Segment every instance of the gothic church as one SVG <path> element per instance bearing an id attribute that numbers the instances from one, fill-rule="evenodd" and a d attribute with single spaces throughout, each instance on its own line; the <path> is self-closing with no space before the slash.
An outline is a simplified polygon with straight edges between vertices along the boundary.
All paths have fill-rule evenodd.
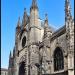
<path id="1" fill-rule="evenodd" d="M 39 19 L 39 9 L 36 0 L 32 0 L 32 4 L 30 8 L 30 15 L 27 14 L 26 10 L 25 8 L 23 18 L 22 23 L 21 25 L 20 21 L 20 18 L 19 18 L 16 29 L 15 41 L 15 45 L 13 51 L 13 56 L 11 52 L 10 51 L 9 62 L 8 71 L 8 75 L 74 75 L 74 20 L 71 14 L 70 0 L 65 0 L 65 24 L 59 29 L 55 31 L 53 31 L 51 27 L 50 28 L 48 21 L 48 17 L 46 13 L 45 18 L 44 22 Z M 62 10 L 64 10 L 63 8 Z"/>

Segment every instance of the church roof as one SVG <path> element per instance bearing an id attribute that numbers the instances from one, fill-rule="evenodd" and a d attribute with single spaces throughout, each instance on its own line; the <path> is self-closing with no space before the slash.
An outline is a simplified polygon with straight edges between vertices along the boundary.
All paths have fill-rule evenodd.
<path id="1" fill-rule="evenodd" d="M 64 26 L 57 30 L 52 34 L 51 39 L 52 40 L 65 33 L 66 29 L 66 28 L 65 24 Z"/>

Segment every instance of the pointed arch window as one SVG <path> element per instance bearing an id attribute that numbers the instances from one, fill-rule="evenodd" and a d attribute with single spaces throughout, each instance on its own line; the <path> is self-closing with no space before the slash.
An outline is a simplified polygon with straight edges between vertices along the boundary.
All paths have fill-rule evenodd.
<path id="1" fill-rule="evenodd" d="M 19 66 L 19 75 L 25 75 L 26 74 L 25 71 L 26 73 L 26 68 L 25 67 L 26 63 L 25 62 L 21 62 Z"/>
<path id="2" fill-rule="evenodd" d="M 62 50 L 58 47 L 57 47 L 54 52 L 54 71 L 63 70 L 64 68 L 64 61 L 63 54 Z"/>

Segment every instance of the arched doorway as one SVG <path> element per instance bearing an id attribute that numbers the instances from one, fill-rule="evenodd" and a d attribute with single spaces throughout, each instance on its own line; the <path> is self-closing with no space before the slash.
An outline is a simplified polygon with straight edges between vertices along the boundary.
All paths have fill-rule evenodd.
<path id="1" fill-rule="evenodd" d="M 25 62 L 24 61 L 20 63 L 19 68 L 19 75 L 25 75 Z"/>
<path id="2" fill-rule="evenodd" d="M 64 61 L 63 54 L 62 50 L 58 47 L 57 47 L 54 52 L 54 71 L 63 70 L 64 68 Z"/>

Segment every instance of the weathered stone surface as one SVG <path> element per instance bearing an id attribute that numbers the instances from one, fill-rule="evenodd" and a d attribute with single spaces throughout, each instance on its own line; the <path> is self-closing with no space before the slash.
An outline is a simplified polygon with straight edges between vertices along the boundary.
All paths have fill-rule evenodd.
<path id="1" fill-rule="evenodd" d="M 32 7 L 30 10 L 30 15 L 28 19 L 27 24 L 26 23 L 26 22 L 23 22 L 22 25 L 20 26 L 20 30 L 17 35 L 17 32 L 16 34 L 15 41 L 15 45 L 13 53 L 14 56 L 11 56 L 10 54 L 9 61 L 9 65 L 8 69 L 9 69 L 12 69 L 10 70 L 8 72 L 8 74 L 10 75 L 9 73 L 12 73 L 15 75 L 19 75 L 20 65 L 23 62 L 25 62 L 25 73 L 22 75 L 74 75 L 74 61 L 73 63 L 74 59 L 74 21 L 70 16 L 70 14 L 68 7 L 65 11 L 65 25 L 56 31 L 54 32 L 51 30 L 48 24 L 48 20 L 47 15 L 42 27 L 42 22 L 39 18 L 38 12 L 38 8 L 35 7 L 37 6 Z M 63 63 L 62 61 L 64 68 L 62 69 L 59 68 L 61 67 L 60 64 L 61 62 L 60 61 L 61 59 L 60 58 L 63 58 Z M 55 64 L 54 63 L 58 64 L 56 66 L 59 69 L 55 71 Z M 61 51 L 62 55 L 57 55 L 59 51 L 60 53 Z M 56 53 L 56 57 L 60 57 L 58 58 L 60 59 L 55 58 L 55 51 Z M 23 41 L 22 39 L 24 38 L 25 37 L 27 38 Z M 24 46 L 22 46 L 22 43 L 24 42 Z M 24 21 L 24 19 L 26 19 L 26 17 L 24 17 L 23 20 Z M 14 73 L 13 70 L 12 71 L 13 68 L 14 69 Z M 34 3 L 35 0 L 33 0 Z M 67 1 L 68 1 L 69 0 L 65 0 Z M 66 12 L 68 11 L 69 13 Z M 54 60 L 59 60 L 57 61 Z M 67 3 L 69 2 L 65 2 Z M 56 50 L 57 48 L 57 52 Z M 60 48 L 60 52 L 59 50 Z"/>

